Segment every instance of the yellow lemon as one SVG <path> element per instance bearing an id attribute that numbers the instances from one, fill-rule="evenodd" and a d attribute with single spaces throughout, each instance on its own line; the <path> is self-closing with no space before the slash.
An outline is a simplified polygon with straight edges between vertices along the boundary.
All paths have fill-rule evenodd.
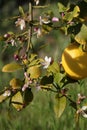
<path id="1" fill-rule="evenodd" d="M 74 43 L 72 44 L 71 44 L 66 48 L 65 49 L 62 55 L 62 65 L 65 71 L 72 79 L 76 79 L 77 80 L 82 79 L 86 77 L 87 77 L 87 52 L 85 52 L 81 49 L 83 48 L 80 48 L 78 44 Z"/>

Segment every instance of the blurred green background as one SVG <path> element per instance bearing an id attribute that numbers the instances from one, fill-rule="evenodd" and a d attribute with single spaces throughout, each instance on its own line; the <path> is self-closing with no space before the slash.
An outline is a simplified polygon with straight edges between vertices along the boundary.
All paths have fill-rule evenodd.
<path id="1" fill-rule="evenodd" d="M 0 130 L 75 130 L 76 128 L 74 110 L 69 105 L 67 102 L 67 106 L 64 112 L 61 117 L 62 118 L 57 119 L 55 116 L 53 109 L 53 104 L 54 96 L 56 96 L 52 93 L 44 91 L 36 91 L 38 90 L 34 91 L 34 99 L 32 103 L 26 108 L 20 112 L 18 112 L 14 109 L 13 108 L 9 108 L 8 101 L 2 104 L 0 104 Z M 34 38 L 33 41 L 35 44 L 37 49 L 39 45 L 46 43 L 46 47 L 39 52 L 40 55 L 45 56 L 45 55 L 50 56 L 59 61 L 61 61 L 61 55 L 64 48 L 69 44 L 70 40 L 70 38 L 66 36 L 59 31 L 57 30 L 58 31 L 53 31 L 45 36 L 38 39 Z M 15 31 L 15 21 L 12 21 L 8 20 L 8 18 L 18 14 L 18 9 L 19 5 L 23 6 L 23 7 L 25 11 L 29 8 L 28 7 L 29 0 L 0 0 L 0 35 L 4 34 L 8 31 Z M 2 51 L 3 47 L 5 43 L 1 42 L 0 43 L 0 53 L 1 51 L 0 60 L 0 90 L 1 90 L 6 86 L 7 88 L 8 83 L 13 76 L 19 77 L 18 73 L 11 74 L 3 73 L 1 71 L 3 65 L 10 62 L 12 60 L 14 48 L 8 48 L 3 54 Z M 71 98 L 75 99 L 76 98 L 78 93 L 82 93 L 86 95 L 87 95 L 87 84 L 86 80 L 82 80 L 79 86 L 76 84 L 68 86 L 71 93 L 72 94 L 73 92 L 73 97 Z M 55 16 L 58 16 L 58 11 L 57 4 L 58 0 L 50 1 L 52 0 L 41 0 L 40 3 L 41 5 L 50 3 L 51 4 L 49 8 L 53 10 Z M 87 128 L 87 119 L 81 118 L 80 119 L 80 130 L 86 130 Z M 38 14 L 43 12 L 43 10 L 36 10 L 38 11 L 34 13 L 38 18 Z M 66 4 L 68 0 L 62 1 L 64 0 L 60 0 Z M 74 0 L 72 0 L 72 2 L 77 2 Z"/>

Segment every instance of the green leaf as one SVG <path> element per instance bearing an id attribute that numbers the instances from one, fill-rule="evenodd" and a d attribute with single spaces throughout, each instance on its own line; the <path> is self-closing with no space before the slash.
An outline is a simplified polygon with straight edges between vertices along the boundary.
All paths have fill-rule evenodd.
<path id="1" fill-rule="evenodd" d="M 27 88 L 24 92 L 24 106 L 27 106 L 31 101 L 32 103 L 33 98 L 33 94 L 31 90 L 32 89 Z"/>
<path id="2" fill-rule="evenodd" d="M 52 73 L 56 73 L 59 72 L 59 66 L 57 62 L 53 62 L 48 68 L 47 71 Z"/>
<path id="3" fill-rule="evenodd" d="M 49 76 L 45 76 L 41 79 L 41 83 L 39 84 L 43 85 L 52 84 L 53 82 L 53 76 L 51 75 Z"/>
<path id="4" fill-rule="evenodd" d="M 40 64 L 42 60 L 39 58 L 38 59 L 36 54 L 31 54 L 28 60 L 29 62 L 28 67 L 31 67 L 37 65 L 40 67 L 41 65 Z"/>
<path id="5" fill-rule="evenodd" d="M 54 76 L 54 81 L 57 85 L 58 83 L 58 87 L 59 85 L 61 88 L 64 83 L 64 80 L 63 82 L 61 81 L 65 78 L 65 74 L 63 73 L 64 74 L 60 73 L 56 73 Z"/>
<path id="6" fill-rule="evenodd" d="M 24 15 L 24 11 L 22 7 L 20 5 L 19 7 L 19 13 L 20 11 L 21 15 Z"/>
<path id="7" fill-rule="evenodd" d="M 11 99 L 11 103 L 16 110 L 19 111 L 23 108 L 23 98 L 21 92 L 20 91 L 16 93 Z"/>
<path id="8" fill-rule="evenodd" d="M 75 36 L 75 40 L 79 43 L 82 44 L 87 44 L 87 27 L 84 23 L 81 28 L 81 31 Z"/>
<path id="9" fill-rule="evenodd" d="M 46 24 L 48 25 L 44 24 L 42 26 L 42 33 L 45 34 L 49 33 L 52 29 L 52 24 L 50 23 L 51 24 Z"/>
<path id="10" fill-rule="evenodd" d="M 87 0 L 83 0 L 86 2 L 87 2 Z"/>
<path id="11" fill-rule="evenodd" d="M 72 21 L 72 19 L 78 16 L 80 12 L 80 10 L 78 6 L 75 6 L 73 11 L 71 12 L 67 12 L 64 17 L 65 20 L 68 21 Z"/>
<path id="12" fill-rule="evenodd" d="M 64 97 L 58 97 L 62 95 L 57 94 L 55 97 L 54 106 L 54 111 L 57 118 L 61 118 L 60 117 L 64 111 L 66 106 L 66 97 L 63 96 Z"/>
<path id="13" fill-rule="evenodd" d="M 69 10 L 70 9 L 70 5 L 68 4 L 66 8 L 62 3 L 58 2 L 58 6 L 59 12 L 64 12 Z"/>
<path id="14" fill-rule="evenodd" d="M 31 54 L 29 58 L 30 63 L 31 62 L 37 58 L 37 54 Z"/>
<path id="15" fill-rule="evenodd" d="M 51 19 L 53 19 L 51 18 L 55 15 L 54 14 L 52 10 L 47 10 L 49 11 L 44 12 L 44 14 L 42 14 L 42 18 Z"/>
<path id="16" fill-rule="evenodd" d="M 16 63 L 11 63 L 6 65 L 2 68 L 2 72 L 13 72 L 23 68 L 20 64 Z"/>
<path id="17" fill-rule="evenodd" d="M 0 41 L 3 41 L 4 39 L 4 37 L 2 36 L 0 36 Z"/>

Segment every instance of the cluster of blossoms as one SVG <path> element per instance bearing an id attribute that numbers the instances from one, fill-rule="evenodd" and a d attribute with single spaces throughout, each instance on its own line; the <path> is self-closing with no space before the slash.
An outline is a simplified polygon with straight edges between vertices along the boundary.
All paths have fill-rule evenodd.
<path id="1" fill-rule="evenodd" d="M 58 22 L 59 20 L 59 18 L 55 17 L 54 16 L 51 20 L 49 16 L 45 16 L 45 17 L 40 16 L 39 19 L 39 27 L 35 28 L 34 29 L 34 30 L 37 34 L 37 38 L 38 38 L 43 35 L 43 29 L 42 25 L 45 24 L 43 25 L 48 25 L 52 22 Z"/>
<path id="2" fill-rule="evenodd" d="M 26 81 L 22 88 L 22 91 L 24 91 L 33 83 L 33 81 L 27 73 L 28 72 L 24 72 L 24 76 L 26 80 Z M 47 69 L 51 63 L 52 62 L 52 58 L 50 57 L 45 56 L 44 62 L 42 62 L 42 65 L 44 69 Z M 34 82 L 36 84 L 37 89 L 41 88 L 40 87 L 40 85 L 36 82 Z"/>
<path id="3" fill-rule="evenodd" d="M 14 38 L 14 35 L 9 33 L 8 33 L 4 35 L 4 37 L 6 41 L 7 44 L 11 44 L 13 46 L 17 46 L 17 44 Z"/>

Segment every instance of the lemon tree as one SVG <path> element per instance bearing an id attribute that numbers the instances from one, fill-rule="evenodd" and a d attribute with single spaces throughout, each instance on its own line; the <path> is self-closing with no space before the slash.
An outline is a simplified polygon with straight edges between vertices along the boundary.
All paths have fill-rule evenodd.
<path id="1" fill-rule="evenodd" d="M 24 11 L 24 10 L 20 5 L 19 10 L 19 15 L 11 18 L 11 20 L 14 19 L 15 21 L 16 28 L 19 27 L 19 31 L 17 28 L 17 31 L 13 32 L 8 32 L 4 35 L 0 35 L 0 42 L 1 40 L 4 45 L 3 53 L 9 46 L 15 48 L 13 54 L 13 62 L 9 63 L 8 64 L 3 66 L 2 71 L 2 72 L 9 73 L 13 73 L 17 72 L 17 77 L 16 75 L 11 79 L 10 80 L 7 86 L 1 91 L 0 92 L 0 103 L 1 103 L 8 99 L 9 105 L 13 107 L 18 111 L 22 110 L 23 109 L 29 105 L 33 101 L 35 92 L 37 92 L 40 90 L 46 90 L 45 92 L 49 91 L 53 93 L 54 93 L 54 101 L 52 96 L 54 112 L 57 118 L 61 118 L 60 117 L 66 108 L 67 104 L 67 100 L 69 102 L 70 106 L 72 106 L 75 110 L 77 116 L 82 115 L 87 118 L 87 114 L 86 111 L 87 107 L 82 104 L 83 99 L 86 99 L 87 96 L 82 95 L 78 93 L 76 100 L 72 100 L 72 95 L 68 92 L 70 92 L 68 88 L 70 83 L 75 84 L 73 83 L 78 83 L 83 79 L 87 77 L 87 22 L 86 17 L 87 19 L 87 14 L 86 12 L 84 16 L 82 16 L 82 10 L 84 13 L 87 8 L 83 11 L 81 7 L 81 3 L 79 2 L 74 3 L 76 4 L 69 3 L 68 2 L 66 6 L 62 2 L 58 2 L 58 15 L 53 13 L 53 11 L 49 10 L 40 14 L 39 19 L 33 16 L 35 10 L 41 8 L 43 9 L 49 7 L 47 6 L 39 6 L 40 2 L 39 0 L 33 0 L 29 2 L 29 7 L 27 11 Z M 64 49 L 60 62 L 53 54 L 52 57 L 48 56 L 44 56 L 43 53 L 40 52 L 45 46 L 36 42 L 42 36 L 49 34 L 50 32 L 56 30 L 57 30 L 63 34 L 63 35 L 65 39 L 65 36 L 70 39 L 72 43 L 71 43 Z M 82 1 L 86 4 L 87 7 L 87 2 Z M 48 40 L 50 42 L 49 37 Z M 70 90 L 72 91 L 72 87 Z M 19 77 L 20 74 L 20 79 Z"/>

